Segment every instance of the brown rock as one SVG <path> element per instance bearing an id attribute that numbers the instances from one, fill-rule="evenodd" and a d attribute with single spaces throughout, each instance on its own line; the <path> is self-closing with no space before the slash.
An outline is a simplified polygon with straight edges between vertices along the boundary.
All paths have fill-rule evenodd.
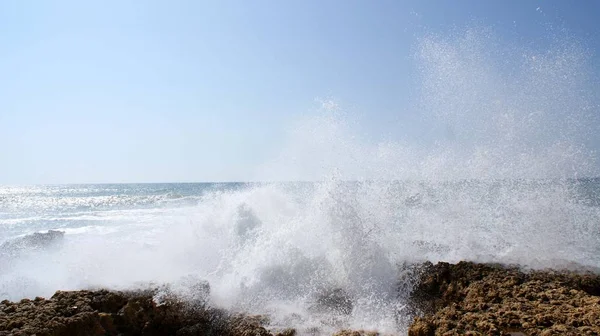
<path id="1" fill-rule="evenodd" d="M 435 326 L 431 323 L 425 320 L 423 320 L 419 318 L 417 318 L 410 327 L 408 333 L 409 336 L 433 336 L 435 333 Z"/>
<path id="2" fill-rule="evenodd" d="M 93 335 L 141 335 L 145 336 L 172 335 L 182 336 L 211 335 L 231 336 L 236 335 L 248 335 L 265 336 L 272 335 L 264 328 L 265 318 L 240 315 L 232 316 L 220 310 L 206 307 L 192 307 L 173 299 L 166 303 L 157 306 L 153 299 L 155 293 L 151 291 L 133 292 L 128 293 L 100 290 L 98 291 L 88 291 L 58 292 L 49 299 L 23 300 L 17 303 L 6 301 L 0 302 L 0 336 L 11 335 L 64 336 Z"/>
<path id="3" fill-rule="evenodd" d="M 296 336 L 297 333 L 295 329 L 289 328 L 284 330 L 283 330 L 274 335 L 276 336 Z"/>
<path id="4" fill-rule="evenodd" d="M 373 331 L 355 330 L 341 330 L 341 331 L 334 333 L 333 336 L 379 336 L 381 335 L 377 332 Z"/>
<path id="5" fill-rule="evenodd" d="M 440 263 L 436 265 L 427 264 L 412 294 L 412 303 L 416 310 L 425 313 L 423 317 L 415 319 L 409 330 L 409 335 L 452 335 L 457 334 L 514 335 L 542 335 L 559 334 L 563 335 L 600 334 L 600 275 L 590 272 L 543 271 L 525 272 L 513 267 L 462 262 L 455 265 Z"/>

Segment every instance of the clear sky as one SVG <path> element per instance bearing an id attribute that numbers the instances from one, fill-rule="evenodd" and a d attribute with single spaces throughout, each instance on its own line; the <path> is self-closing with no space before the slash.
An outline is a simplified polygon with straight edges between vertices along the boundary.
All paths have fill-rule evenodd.
<path id="1" fill-rule="evenodd" d="M 315 109 L 317 100 L 333 97 L 359 121 L 362 130 L 374 137 L 408 137 L 421 135 L 427 126 L 409 123 L 416 118 L 409 110 L 415 83 L 414 47 L 418 37 L 428 33 L 442 33 L 473 24 L 491 27 L 501 38 L 519 44 L 541 44 L 549 26 L 567 31 L 591 51 L 592 64 L 600 65 L 600 1 L 357 1 L 353 0 L 253 1 L 78 1 L 46 1 L 0 0 L 0 184 L 123 182 L 227 181 L 249 179 L 247 172 L 275 155 L 291 121 Z"/>

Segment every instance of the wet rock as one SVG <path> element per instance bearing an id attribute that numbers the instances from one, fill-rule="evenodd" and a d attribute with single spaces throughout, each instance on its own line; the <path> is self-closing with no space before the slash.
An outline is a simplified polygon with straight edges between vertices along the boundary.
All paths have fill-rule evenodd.
<path id="1" fill-rule="evenodd" d="M 344 290 L 340 288 L 324 290 L 317 295 L 315 300 L 311 308 L 313 311 L 321 313 L 329 313 L 347 315 L 351 314 L 353 309 L 353 305 L 352 301 L 350 297 Z"/>
<path id="2" fill-rule="evenodd" d="M 297 334 L 296 330 L 291 328 L 287 328 L 289 329 L 285 329 L 275 334 L 275 336 L 296 336 Z"/>
<path id="3" fill-rule="evenodd" d="M 403 303 L 409 302 L 410 311 L 417 315 L 408 331 L 409 336 L 454 335 L 600 335 L 600 275 L 582 270 L 577 272 L 555 271 L 525 272 L 516 267 L 461 262 L 455 265 L 444 263 L 402 267 L 399 279 L 399 291 L 409 291 L 411 296 L 399 296 L 398 300 Z M 50 298 L 24 299 L 18 302 L 0 301 L 0 336 L 17 335 L 55 336 L 62 335 L 128 335 L 224 336 L 245 335 L 268 336 L 295 336 L 295 329 L 278 329 L 276 333 L 268 330 L 269 320 L 266 316 L 235 314 L 208 305 L 209 285 L 198 278 L 191 276 L 182 279 L 179 284 L 150 288 L 133 292 L 123 292 L 103 290 L 58 291 Z M 322 290 L 314 299 L 312 310 L 326 317 L 334 316 L 335 323 L 328 321 L 324 325 L 342 329 L 354 307 L 350 295 L 340 288 Z M 378 336 L 376 331 L 342 330 L 333 335 L 340 336 Z M 324 335 L 322 328 L 302 330 L 302 334 Z"/>
<path id="4" fill-rule="evenodd" d="M 40 336 L 77 335 L 142 335 L 146 336 L 171 335 L 185 336 L 198 335 L 224 335 L 255 335 L 264 336 L 271 335 L 264 327 L 265 319 L 241 315 L 233 316 L 221 310 L 204 306 L 200 309 L 190 309 L 189 304 L 174 298 L 160 305 L 154 301 L 155 291 L 125 292 L 114 292 L 103 290 L 89 291 L 58 292 L 49 299 L 37 298 L 33 300 L 24 299 L 16 303 L 5 300 L 0 303 L 0 335 L 35 335 Z"/>
<path id="5" fill-rule="evenodd" d="M 334 333 L 333 336 L 380 336 L 381 334 L 377 332 L 373 331 L 355 330 L 341 330 L 341 331 Z"/>
<path id="6" fill-rule="evenodd" d="M 411 336 L 464 334 L 499 335 L 550 335 L 554 334 L 569 335 L 600 334 L 600 275 L 589 272 L 545 271 L 525 272 L 516 267 L 461 262 L 454 265 L 446 263 L 426 264 L 420 280 L 414 289 L 411 296 L 412 304 L 423 316 L 415 319 L 409 330 Z"/>
<path id="7" fill-rule="evenodd" d="M 408 334 L 410 336 L 434 336 L 435 334 L 435 326 L 431 323 L 425 320 L 423 320 L 419 318 L 417 318 L 413 323 L 410 328 Z"/>

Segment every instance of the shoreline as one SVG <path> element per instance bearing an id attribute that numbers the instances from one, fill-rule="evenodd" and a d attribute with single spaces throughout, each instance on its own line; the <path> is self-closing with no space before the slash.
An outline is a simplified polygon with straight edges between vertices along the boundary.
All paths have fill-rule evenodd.
<path id="1" fill-rule="evenodd" d="M 412 275 L 418 277 L 409 297 L 409 314 L 415 317 L 408 330 L 408 336 L 453 335 L 465 334 L 478 335 L 600 335 L 600 272 L 551 270 L 539 271 L 523 271 L 517 267 L 494 264 L 481 264 L 463 261 L 456 264 L 440 263 L 434 265 L 428 262 L 413 266 Z M 210 288 L 208 283 L 200 283 L 195 287 L 197 294 L 192 302 L 179 300 L 167 287 L 135 291 L 88 290 L 56 292 L 51 298 L 24 299 L 18 302 L 1 301 L 0 306 L 0 336 L 17 335 L 179 335 L 225 335 L 289 336 L 308 333 L 307 331 L 290 329 L 270 330 L 268 316 L 235 314 L 222 309 L 210 307 L 207 303 Z M 341 330 L 333 335 L 347 336 L 378 335 L 376 330 L 370 332 Z M 315 329 L 312 334 L 321 334 Z"/>

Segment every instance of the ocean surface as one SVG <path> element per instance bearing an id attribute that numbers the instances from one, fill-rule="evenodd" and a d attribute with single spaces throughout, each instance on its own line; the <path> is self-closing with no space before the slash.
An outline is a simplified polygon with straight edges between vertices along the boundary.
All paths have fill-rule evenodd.
<path id="1" fill-rule="evenodd" d="M 63 185 L 16 187 L 0 187 L 0 219 L 4 225 L 0 236 L 0 240 L 5 241 L 9 239 L 42 230 L 59 229 L 68 234 L 80 234 L 95 230 L 103 230 L 107 232 L 121 224 L 143 223 L 145 219 L 156 219 L 155 215 L 174 213 L 179 209 L 196 206 L 206 192 L 217 190 L 225 191 L 243 187 L 241 183 L 216 184 L 208 183 L 190 183 L 188 184 L 109 184 Z"/>
<path id="2" fill-rule="evenodd" d="M 600 178 L 558 181 L 516 181 L 400 182 L 379 181 L 363 182 L 330 181 L 315 183 L 230 183 L 59 185 L 54 186 L 0 187 L 0 299 L 51 295 L 56 290 L 106 287 L 118 289 L 135 288 L 151 282 L 176 284 L 189 277 L 210 281 L 212 304 L 236 310 L 274 314 L 281 325 L 372 327 L 381 330 L 399 330 L 398 312 L 402 310 L 402 293 L 397 285 L 404 264 L 422 261 L 450 261 L 467 260 L 518 263 L 526 267 L 574 267 L 578 265 L 600 267 Z M 354 300 L 352 316 L 341 321 L 320 315 L 311 309 L 315 295 L 329 288 L 341 288 Z M 46 234 L 51 229 L 65 234 Z"/>

